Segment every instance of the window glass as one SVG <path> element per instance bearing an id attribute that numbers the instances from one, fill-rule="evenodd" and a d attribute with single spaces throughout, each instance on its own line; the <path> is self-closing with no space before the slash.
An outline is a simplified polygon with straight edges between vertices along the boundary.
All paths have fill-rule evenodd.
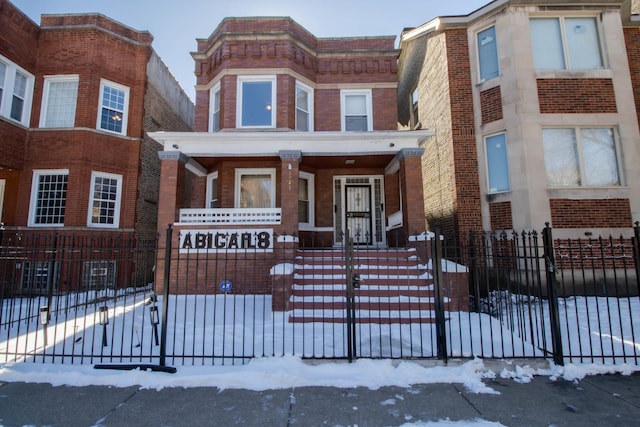
<path id="1" fill-rule="evenodd" d="M 101 89 L 100 111 L 99 124 L 100 129 L 122 134 L 126 132 L 126 111 L 128 99 L 128 88 L 104 82 L 103 81 Z"/>
<path id="2" fill-rule="evenodd" d="M 269 127 L 273 126 L 272 119 L 272 111 L 273 107 L 272 92 L 272 81 L 244 81 L 242 84 L 242 103 L 241 126 L 256 127 L 264 126 Z"/>
<path id="3" fill-rule="evenodd" d="M 545 160 L 545 164 L 549 186 L 555 187 L 568 186 L 585 186 L 596 187 L 617 186 L 621 185 L 621 181 L 614 132 L 612 128 L 578 128 L 576 129 L 543 129 L 543 140 Z"/>
<path id="4" fill-rule="evenodd" d="M 212 103 L 212 115 L 211 132 L 216 132 L 220 130 L 220 90 L 219 86 L 213 90 Z"/>
<path id="5" fill-rule="evenodd" d="M 591 186 L 616 186 L 620 184 L 614 138 L 612 129 L 582 129 L 581 133 L 586 185 Z"/>
<path id="6" fill-rule="evenodd" d="M 499 76 L 498 58 L 495 27 L 493 26 L 478 33 L 477 38 L 480 73 L 480 78 L 482 82 Z"/>
<path id="7" fill-rule="evenodd" d="M 296 130 L 306 132 L 310 130 L 309 121 L 309 92 L 297 85 L 296 90 Z"/>
<path id="8" fill-rule="evenodd" d="M 534 62 L 535 68 L 539 70 L 584 69 L 598 69 L 603 67 L 603 62 L 596 18 L 592 17 L 562 17 L 558 18 L 532 18 L 530 23 Z"/>
<path id="9" fill-rule="evenodd" d="M 417 87 L 412 91 L 411 100 L 411 124 L 412 128 L 416 128 L 419 122 L 419 91 Z"/>
<path id="10" fill-rule="evenodd" d="M 5 85 L 6 71 L 6 66 L 4 63 L 0 62 L 0 108 L 1 110 L 3 94 Z"/>
<path id="11" fill-rule="evenodd" d="M 64 225 L 68 177 L 68 173 L 36 173 L 34 179 L 34 192 L 32 202 L 34 206 L 32 222 L 33 225 Z"/>
<path id="12" fill-rule="evenodd" d="M 367 98 L 365 94 L 345 95 L 345 131 L 368 131 L 367 103 Z"/>
<path id="13" fill-rule="evenodd" d="M 310 202 L 309 197 L 309 181 L 304 178 L 299 178 L 298 191 L 298 207 L 299 223 L 309 223 Z"/>
<path id="14" fill-rule="evenodd" d="M 20 72 L 16 72 L 14 85 L 13 98 L 11 109 L 10 117 L 15 120 L 22 121 L 26 93 L 27 81 L 27 77 Z"/>
<path id="15" fill-rule="evenodd" d="M 559 19 L 555 18 L 536 18 L 530 20 L 533 54 L 535 69 L 541 70 L 550 69 L 565 69 L 565 64 L 562 37 Z"/>
<path id="16" fill-rule="evenodd" d="M 602 67 L 602 60 L 600 50 L 600 45 L 598 37 L 597 24 L 595 18 L 566 18 L 565 23 L 567 43 L 567 48 L 569 55 L 569 62 L 572 69 L 597 69 Z"/>
<path id="17" fill-rule="evenodd" d="M 41 122 L 41 127 L 53 128 L 70 127 L 74 127 L 77 98 L 78 79 L 63 78 L 65 79 L 48 79 L 45 83 L 45 95 L 43 98 L 43 119 Z"/>
<path id="18" fill-rule="evenodd" d="M 118 175 L 101 174 L 93 173 L 90 207 L 89 225 L 108 227 L 117 227 L 119 224 L 119 209 L 122 177 Z"/>
<path id="19" fill-rule="evenodd" d="M 240 177 L 240 187 L 239 208 L 269 208 L 274 206 L 274 201 L 272 197 L 273 178 L 271 174 L 257 174 L 243 173 Z"/>
<path id="20" fill-rule="evenodd" d="M 207 208 L 219 208 L 218 197 L 218 171 L 208 175 L 207 190 Z"/>
<path id="21" fill-rule="evenodd" d="M 489 192 L 494 193 L 508 191 L 510 190 L 510 184 L 508 162 L 506 142 L 506 135 L 503 133 L 491 136 L 486 138 L 486 146 L 487 164 L 489 184 Z"/>

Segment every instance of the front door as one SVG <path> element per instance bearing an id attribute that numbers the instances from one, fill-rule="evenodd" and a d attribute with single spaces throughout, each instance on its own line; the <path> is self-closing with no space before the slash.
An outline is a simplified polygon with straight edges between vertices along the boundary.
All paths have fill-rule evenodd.
<path id="1" fill-rule="evenodd" d="M 346 233 L 352 238 L 355 245 L 372 245 L 372 217 L 371 194 L 371 186 L 348 185 L 345 187 L 346 227 Z"/>
<path id="2" fill-rule="evenodd" d="M 386 242 L 384 223 L 384 181 L 382 176 L 334 176 L 334 245 L 343 246 L 347 233 L 353 240 L 354 244 L 359 245 L 384 246 Z"/>

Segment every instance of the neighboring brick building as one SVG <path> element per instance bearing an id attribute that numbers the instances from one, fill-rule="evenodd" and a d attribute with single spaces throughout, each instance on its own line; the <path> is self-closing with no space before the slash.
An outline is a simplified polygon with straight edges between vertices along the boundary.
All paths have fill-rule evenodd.
<path id="1" fill-rule="evenodd" d="M 273 235 L 296 235 L 300 246 L 330 247 L 342 245 L 347 231 L 361 247 L 386 247 L 391 238 L 424 232 L 422 185 L 420 161 L 422 143 L 432 135 L 430 131 L 398 131 L 396 107 L 397 78 L 395 37 L 316 38 L 290 18 L 227 18 L 222 21 L 209 38 L 198 40 L 198 50 L 193 54 L 197 79 L 195 133 L 153 133 L 152 137 L 165 145 L 161 154 L 163 191 L 160 198 L 159 231 L 165 230 L 165 224 L 174 223 L 181 237 L 181 249 L 197 250 L 197 239 L 203 239 L 199 248 L 211 252 L 240 248 L 260 246 L 259 239 L 273 239 Z M 238 234 L 239 230 L 252 235 L 240 244 L 220 241 L 217 236 Z"/>
<path id="2" fill-rule="evenodd" d="M 574 237 L 629 234 L 633 221 L 640 219 L 640 139 L 636 106 L 640 104 L 640 39 L 637 22 L 631 18 L 629 1 L 519 1 L 495 0 L 468 15 L 436 18 L 417 28 L 404 31 L 400 43 L 398 104 L 400 124 L 406 127 L 431 129 L 437 135 L 426 143 L 423 157 L 425 213 L 430 228 L 439 222 L 450 236 L 473 230 L 517 230 L 541 229 L 547 221 L 555 228 L 555 236 Z"/>
<path id="3" fill-rule="evenodd" d="M 0 186 L 0 220 L 6 225 L 5 237 L 37 231 L 118 237 L 135 233 L 143 237 L 156 237 L 160 162 L 156 153 L 163 147 L 147 136 L 146 132 L 162 130 L 191 131 L 193 124 L 193 104 L 152 48 L 153 37 L 148 32 L 134 30 L 99 14 L 43 15 L 39 27 L 7 0 L 0 0 Z"/>

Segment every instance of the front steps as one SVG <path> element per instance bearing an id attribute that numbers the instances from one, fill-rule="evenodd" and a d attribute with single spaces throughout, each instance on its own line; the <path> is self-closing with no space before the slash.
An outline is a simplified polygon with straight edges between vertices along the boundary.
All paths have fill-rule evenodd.
<path id="1" fill-rule="evenodd" d="M 385 249 L 377 250 L 365 249 L 361 250 L 355 249 L 354 254 L 354 272 L 361 276 L 361 287 L 355 291 L 356 322 L 362 324 L 394 324 L 431 323 L 435 320 L 434 303 L 434 289 L 432 276 L 425 266 L 421 264 L 414 249 Z M 297 255 L 291 296 L 289 302 L 290 315 L 289 322 L 296 323 L 322 322 L 329 323 L 346 323 L 346 272 L 344 250 L 300 250 Z"/>

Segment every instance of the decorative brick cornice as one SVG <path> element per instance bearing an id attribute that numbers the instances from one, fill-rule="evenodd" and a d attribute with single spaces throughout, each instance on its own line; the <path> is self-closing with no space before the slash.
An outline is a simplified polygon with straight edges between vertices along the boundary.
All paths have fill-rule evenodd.
<path id="1" fill-rule="evenodd" d="M 190 158 L 186 155 L 179 151 L 159 151 L 158 155 L 161 161 L 170 160 L 178 160 L 185 164 L 189 162 Z"/>
<path id="2" fill-rule="evenodd" d="M 280 150 L 279 153 L 281 160 L 291 159 L 295 159 L 300 160 L 302 156 L 302 152 L 299 150 Z"/>
<path id="3" fill-rule="evenodd" d="M 398 152 L 397 156 L 398 160 L 401 160 L 407 157 L 419 157 L 423 155 L 425 151 L 424 148 L 403 148 Z"/>

